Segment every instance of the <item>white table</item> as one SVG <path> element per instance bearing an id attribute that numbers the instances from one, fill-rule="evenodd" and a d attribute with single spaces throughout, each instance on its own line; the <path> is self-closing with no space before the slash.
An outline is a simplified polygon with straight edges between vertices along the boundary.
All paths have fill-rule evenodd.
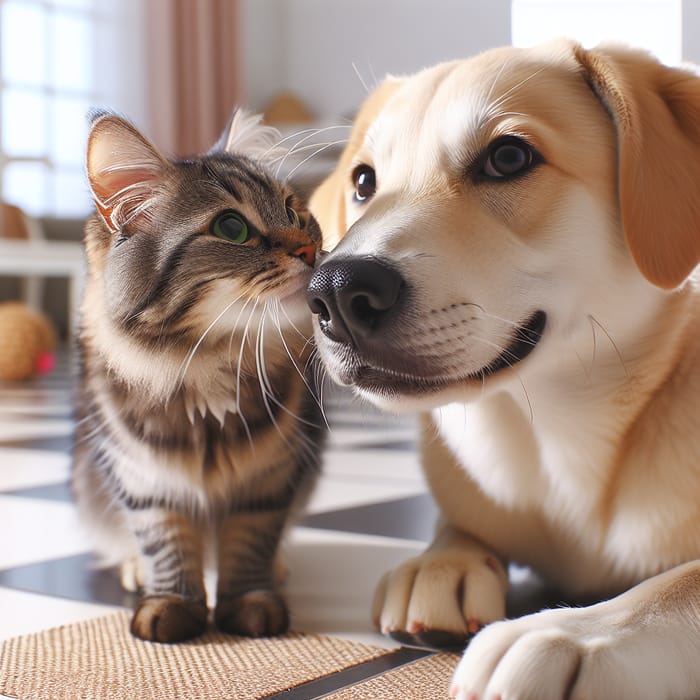
<path id="1" fill-rule="evenodd" d="M 83 245 L 77 242 L 38 240 L 0 239 L 0 275 L 34 278 L 49 277 L 66 277 L 69 282 L 68 317 L 68 328 L 69 334 L 74 332 L 78 313 L 85 272 L 85 262 Z M 40 301 L 37 291 L 31 292 L 31 288 L 26 302 L 39 309 Z"/>

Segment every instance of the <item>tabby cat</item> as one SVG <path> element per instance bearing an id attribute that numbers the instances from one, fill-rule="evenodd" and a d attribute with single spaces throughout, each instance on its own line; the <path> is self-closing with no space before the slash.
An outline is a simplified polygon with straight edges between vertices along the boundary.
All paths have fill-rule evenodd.
<path id="1" fill-rule="evenodd" d="M 208 154 L 184 160 L 168 160 L 132 124 L 112 114 L 97 114 L 88 138 L 87 174 L 97 211 L 87 222 L 85 234 L 88 274 L 81 313 L 78 418 L 72 484 L 79 512 L 104 556 L 121 566 L 123 585 L 142 594 L 131 621 L 132 634 L 147 641 L 174 642 L 200 635 L 207 627 L 208 611 L 203 573 L 209 551 L 218 571 L 214 622 L 219 629 L 234 634 L 268 637 L 288 629 L 288 609 L 280 592 L 274 564 L 282 531 L 292 512 L 310 492 L 318 472 L 323 431 L 308 369 L 307 314 L 303 296 L 320 244 L 320 228 L 293 192 L 273 178 L 264 162 L 273 138 L 255 117 L 238 111 L 218 144 Z"/>

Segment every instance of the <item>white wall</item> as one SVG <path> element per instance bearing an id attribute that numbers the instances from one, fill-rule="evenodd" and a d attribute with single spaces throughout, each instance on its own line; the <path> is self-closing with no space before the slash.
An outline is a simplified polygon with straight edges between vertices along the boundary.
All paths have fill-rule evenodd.
<path id="1" fill-rule="evenodd" d="M 285 28 L 285 0 L 239 0 L 241 25 L 233 35 L 241 38 L 242 44 L 240 52 L 242 101 L 250 108 L 260 111 L 271 97 L 284 88 L 284 69 L 286 45 Z"/>
<path id="2" fill-rule="evenodd" d="M 148 132 L 150 127 L 149 94 L 147 67 L 148 40 L 146 18 L 146 7 L 142 0 L 100 0 L 99 8 L 102 20 L 94 25 L 94 73 L 97 92 L 101 101 L 92 106 L 105 107 L 122 113 L 135 122 L 143 131 Z"/>
<path id="3" fill-rule="evenodd" d="M 649 50 L 661 60 L 671 65 L 675 65 L 682 61 L 682 42 L 683 8 L 680 0 L 513 0 L 512 19 L 512 41 L 517 46 L 532 46 L 562 35 L 573 38 L 586 47 L 591 47 L 603 42 L 619 42 Z"/>
<path id="4" fill-rule="evenodd" d="M 246 101 L 253 109 L 262 109 L 271 96 L 283 89 L 296 92 L 319 118 L 330 117 L 352 113 L 367 93 L 358 74 L 369 88 L 388 73 L 408 73 L 442 60 L 468 56 L 491 47 L 510 43 L 510 0 L 332 0 L 242 0 L 243 44 L 243 79 Z"/>
<path id="5" fill-rule="evenodd" d="M 357 73 L 370 88 L 387 73 L 407 73 L 446 59 L 468 56 L 488 48 L 511 43 L 511 0 L 240 0 L 243 43 L 242 49 L 244 100 L 252 109 L 262 110 L 273 95 L 283 90 L 295 91 L 321 120 L 352 114 L 367 92 Z M 670 12 L 651 32 L 665 35 L 644 40 L 645 25 L 639 21 L 667 2 L 672 6 L 677 0 L 516 0 L 515 19 L 541 5 L 549 22 L 537 22 L 530 32 L 538 42 L 537 33 L 586 34 L 589 22 L 569 21 L 583 8 L 595 21 L 595 42 L 605 38 L 626 40 L 657 51 L 663 59 L 675 64 L 675 57 L 657 48 L 677 32 L 676 15 Z M 682 0 L 682 59 L 700 64 L 700 0 Z"/>
<path id="6" fill-rule="evenodd" d="M 700 2 L 697 0 L 683 0 L 682 19 L 682 51 L 684 60 L 690 62 L 700 65 Z"/>

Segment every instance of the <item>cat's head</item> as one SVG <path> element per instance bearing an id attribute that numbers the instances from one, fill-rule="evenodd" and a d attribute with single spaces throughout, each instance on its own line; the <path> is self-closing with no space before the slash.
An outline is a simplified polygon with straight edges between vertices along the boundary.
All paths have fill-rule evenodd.
<path id="1" fill-rule="evenodd" d="M 103 309 L 113 321 L 133 334 L 168 336 L 199 335 L 212 324 L 211 336 L 229 334 L 252 310 L 271 300 L 280 300 L 292 309 L 300 304 L 322 241 L 319 227 L 305 206 L 289 187 L 273 177 L 271 163 L 278 135 L 256 117 L 237 111 L 217 144 L 206 154 L 180 160 L 167 158 L 127 120 L 112 114 L 97 114 L 92 123 L 87 146 L 87 177 L 98 212 L 86 226 L 86 245 L 92 285 L 100 284 Z"/>

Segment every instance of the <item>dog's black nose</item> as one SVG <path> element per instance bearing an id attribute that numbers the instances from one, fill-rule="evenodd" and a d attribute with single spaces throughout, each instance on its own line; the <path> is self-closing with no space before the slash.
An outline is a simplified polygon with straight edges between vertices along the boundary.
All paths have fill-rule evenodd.
<path id="1" fill-rule="evenodd" d="M 312 277 L 307 290 L 307 301 L 313 313 L 318 315 L 320 327 L 329 338 L 340 342 L 357 344 L 358 340 L 364 339 L 381 329 L 383 323 L 397 304 L 405 283 L 400 273 L 379 259 L 366 257 L 332 259 L 320 265 Z"/>

